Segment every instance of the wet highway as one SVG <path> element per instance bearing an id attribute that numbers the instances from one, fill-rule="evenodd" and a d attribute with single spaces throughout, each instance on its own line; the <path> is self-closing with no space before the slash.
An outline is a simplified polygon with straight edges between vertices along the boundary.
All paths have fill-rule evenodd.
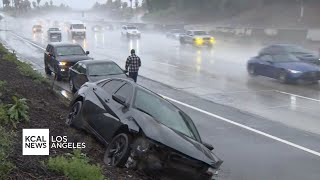
<path id="1" fill-rule="evenodd" d="M 246 62 L 248 58 L 255 55 L 261 46 L 257 44 L 242 45 L 224 41 L 219 38 L 215 49 L 196 48 L 188 46 L 181 47 L 178 41 L 166 38 L 162 33 L 142 32 L 141 40 L 129 40 L 121 37 L 119 29 L 96 33 L 92 31 L 92 26 L 97 24 L 87 23 L 87 39 L 79 42 L 85 49 L 90 51 L 90 56 L 96 59 L 109 59 L 113 60 L 123 67 L 131 48 L 135 48 L 138 54 L 142 59 L 141 77 L 138 83 L 149 88 L 154 91 L 170 98 L 193 118 L 202 136 L 204 141 L 211 143 L 215 148 L 214 152 L 225 161 L 222 166 L 219 179 L 241 179 L 246 180 L 263 179 L 307 179 L 316 180 L 320 179 L 320 86 L 308 84 L 292 85 L 281 84 L 277 81 L 261 77 L 252 78 L 247 75 L 246 68 Z M 0 37 L 2 42 L 15 51 L 22 60 L 29 61 L 37 69 L 43 73 L 43 48 L 47 45 L 46 29 L 57 23 L 63 31 L 63 41 L 69 41 L 64 23 L 71 20 L 64 17 L 44 17 L 35 19 L 19 19 L 7 18 L 0 22 Z M 35 23 L 42 23 L 44 27 L 44 32 L 39 34 L 33 34 L 31 30 Z M 68 91 L 67 83 L 57 83 Z M 77 18 L 76 14 L 71 18 Z"/>

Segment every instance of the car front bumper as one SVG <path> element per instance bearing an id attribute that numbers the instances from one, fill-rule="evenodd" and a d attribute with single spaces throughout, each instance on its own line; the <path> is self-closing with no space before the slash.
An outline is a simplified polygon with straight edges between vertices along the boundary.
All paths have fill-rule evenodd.
<path id="1" fill-rule="evenodd" d="M 214 169 L 216 173 L 212 174 L 208 174 L 208 170 L 209 166 L 202 162 L 188 157 L 167 147 L 167 146 L 160 144 L 144 139 L 135 142 L 132 149 L 131 154 L 127 162 L 126 166 L 130 168 L 130 167 L 134 167 L 138 169 L 144 170 L 146 173 L 163 175 L 164 174 L 174 179 L 181 179 L 182 177 L 186 180 L 211 180 L 217 177 L 218 169 Z M 223 163 L 218 162 L 219 166 Z"/>
<path id="2" fill-rule="evenodd" d="M 288 75 L 288 79 L 291 80 L 296 81 L 300 80 L 305 81 L 319 81 L 320 79 L 320 71 L 313 71 L 313 72 L 297 73 L 291 73 Z"/>

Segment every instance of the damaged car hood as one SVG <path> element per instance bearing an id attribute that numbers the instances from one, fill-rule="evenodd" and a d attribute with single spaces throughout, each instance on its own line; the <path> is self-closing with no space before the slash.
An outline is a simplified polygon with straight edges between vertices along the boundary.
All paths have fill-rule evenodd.
<path id="1" fill-rule="evenodd" d="M 139 117 L 134 117 L 137 123 L 147 137 L 169 147 L 186 155 L 192 158 L 203 162 L 213 167 L 218 168 L 222 161 L 214 154 L 207 148 L 201 143 L 193 139 L 162 124 L 155 120 L 151 117 L 143 113 L 137 112 L 138 115 L 139 113 Z"/>

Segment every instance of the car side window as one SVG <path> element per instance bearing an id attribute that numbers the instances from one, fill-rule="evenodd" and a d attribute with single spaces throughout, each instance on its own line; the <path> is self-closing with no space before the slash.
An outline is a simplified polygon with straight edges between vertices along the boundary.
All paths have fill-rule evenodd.
<path id="1" fill-rule="evenodd" d="M 78 72 L 79 72 L 79 68 L 81 65 L 81 63 L 79 63 L 75 64 L 72 68 L 74 70 Z"/>
<path id="2" fill-rule="evenodd" d="M 131 98 L 133 92 L 133 88 L 132 85 L 131 85 L 127 83 L 125 84 L 121 87 L 121 88 L 117 90 L 115 94 L 123 97 L 127 99 L 127 100 Z"/>
<path id="3" fill-rule="evenodd" d="M 273 60 L 272 56 L 268 55 L 263 55 L 259 58 L 263 61 L 273 61 Z"/>
<path id="4" fill-rule="evenodd" d="M 120 80 L 112 80 L 110 81 L 105 84 L 104 84 L 102 88 L 107 92 L 110 94 L 114 94 L 112 93 L 119 88 L 119 86 L 123 84 L 124 83 Z"/>
<path id="5" fill-rule="evenodd" d="M 80 66 L 79 64 L 78 72 L 82 74 L 86 74 L 86 65 L 85 64 L 81 64 Z"/>

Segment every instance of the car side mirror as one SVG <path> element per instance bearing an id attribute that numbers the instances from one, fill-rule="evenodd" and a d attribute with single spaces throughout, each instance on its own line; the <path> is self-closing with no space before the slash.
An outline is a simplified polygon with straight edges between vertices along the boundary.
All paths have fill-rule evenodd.
<path id="1" fill-rule="evenodd" d="M 209 149 L 211 152 L 214 148 L 211 144 L 205 143 L 202 144 Z"/>
<path id="2" fill-rule="evenodd" d="M 116 95 L 112 95 L 113 100 L 114 100 L 120 104 L 126 107 L 128 107 L 128 105 L 126 103 L 126 98 L 122 97 L 124 96 Z"/>
<path id="3" fill-rule="evenodd" d="M 54 54 L 52 53 L 47 54 L 51 57 L 54 57 Z"/>
<path id="4" fill-rule="evenodd" d="M 88 51 L 85 52 L 87 56 L 88 55 L 91 53 Z"/>

